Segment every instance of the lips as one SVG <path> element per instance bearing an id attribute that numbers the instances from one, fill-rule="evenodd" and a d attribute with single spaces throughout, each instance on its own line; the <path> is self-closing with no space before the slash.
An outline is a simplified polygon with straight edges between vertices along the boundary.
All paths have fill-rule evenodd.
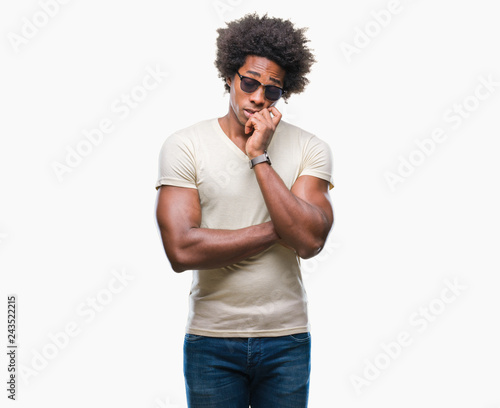
<path id="1" fill-rule="evenodd" d="M 248 118 L 252 116 L 253 114 L 257 112 L 256 110 L 246 109 L 244 109 L 245 116 L 249 117 Z"/>

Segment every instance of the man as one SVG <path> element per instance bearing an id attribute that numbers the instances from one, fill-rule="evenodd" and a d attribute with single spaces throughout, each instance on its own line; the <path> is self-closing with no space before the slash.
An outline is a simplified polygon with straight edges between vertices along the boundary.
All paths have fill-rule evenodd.
<path id="1" fill-rule="evenodd" d="M 309 385 L 311 336 L 307 313 L 307 301 L 300 270 L 300 258 L 311 258 L 321 251 L 333 223 L 333 213 L 328 190 L 333 187 L 331 154 L 327 144 L 315 136 L 281 120 L 282 115 L 275 106 L 278 100 L 302 91 L 308 82 L 305 77 L 315 59 L 307 47 L 303 29 L 296 29 L 290 21 L 252 14 L 232 22 L 218 30 L 216 65 L 230 95 L 228 113 L 221 118 L 202 121 L 167 138 L 160 151 L 157 208 L 157 219 L 165 251 L 174 271 L 193 270 L 190 307 L 184 342 L 184 370 L 188 407 L 244 408 L 307 407 Z"/>

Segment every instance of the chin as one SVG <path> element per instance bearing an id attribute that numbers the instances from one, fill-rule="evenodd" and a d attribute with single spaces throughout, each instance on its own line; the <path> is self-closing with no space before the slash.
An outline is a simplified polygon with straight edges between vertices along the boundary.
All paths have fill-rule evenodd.
<path id="1" fill-rule="evenodd" d="M 248 120 L 244 114 L 243 112 L 238 116 L 237 117 L 239 122 L 242 126 L 246 126 L 245 125 Z"/>

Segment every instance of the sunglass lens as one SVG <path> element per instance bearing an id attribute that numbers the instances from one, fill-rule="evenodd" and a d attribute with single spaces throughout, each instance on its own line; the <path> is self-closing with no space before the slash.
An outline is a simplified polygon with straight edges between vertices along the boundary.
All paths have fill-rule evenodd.
<path id="1" fill-rule="evenodd" d="M 244 77 L 241 81 L 241 87 L 244 92 L 248 92 L 250 93 L 254 92 L 259 86 L 261 84 L 257 81 L 251 78 Z"/>
<path id="2" fill-rule="evenodd" d="M 280 88 L 272 86 L 267 86 L 269 87 L 266 87 L 265 95 L 267 99 L 269 99 L 270 101 L 274 101 L 279 100 L 282 94 L 282 90 Z"/>

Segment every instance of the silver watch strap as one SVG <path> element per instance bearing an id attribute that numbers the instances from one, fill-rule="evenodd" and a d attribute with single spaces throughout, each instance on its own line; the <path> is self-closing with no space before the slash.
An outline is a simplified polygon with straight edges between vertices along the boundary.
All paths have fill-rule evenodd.
<path id="1" fill-rule="evenodd" d="M 249 164 L 251 169 L 256 165 L 263 162 L 268 162 L 270 165 L 271 163 L 270 159 L 267 153 L 267 151 L 265 151 L 264 154 L 258 156 L 250 160 Z"/>

